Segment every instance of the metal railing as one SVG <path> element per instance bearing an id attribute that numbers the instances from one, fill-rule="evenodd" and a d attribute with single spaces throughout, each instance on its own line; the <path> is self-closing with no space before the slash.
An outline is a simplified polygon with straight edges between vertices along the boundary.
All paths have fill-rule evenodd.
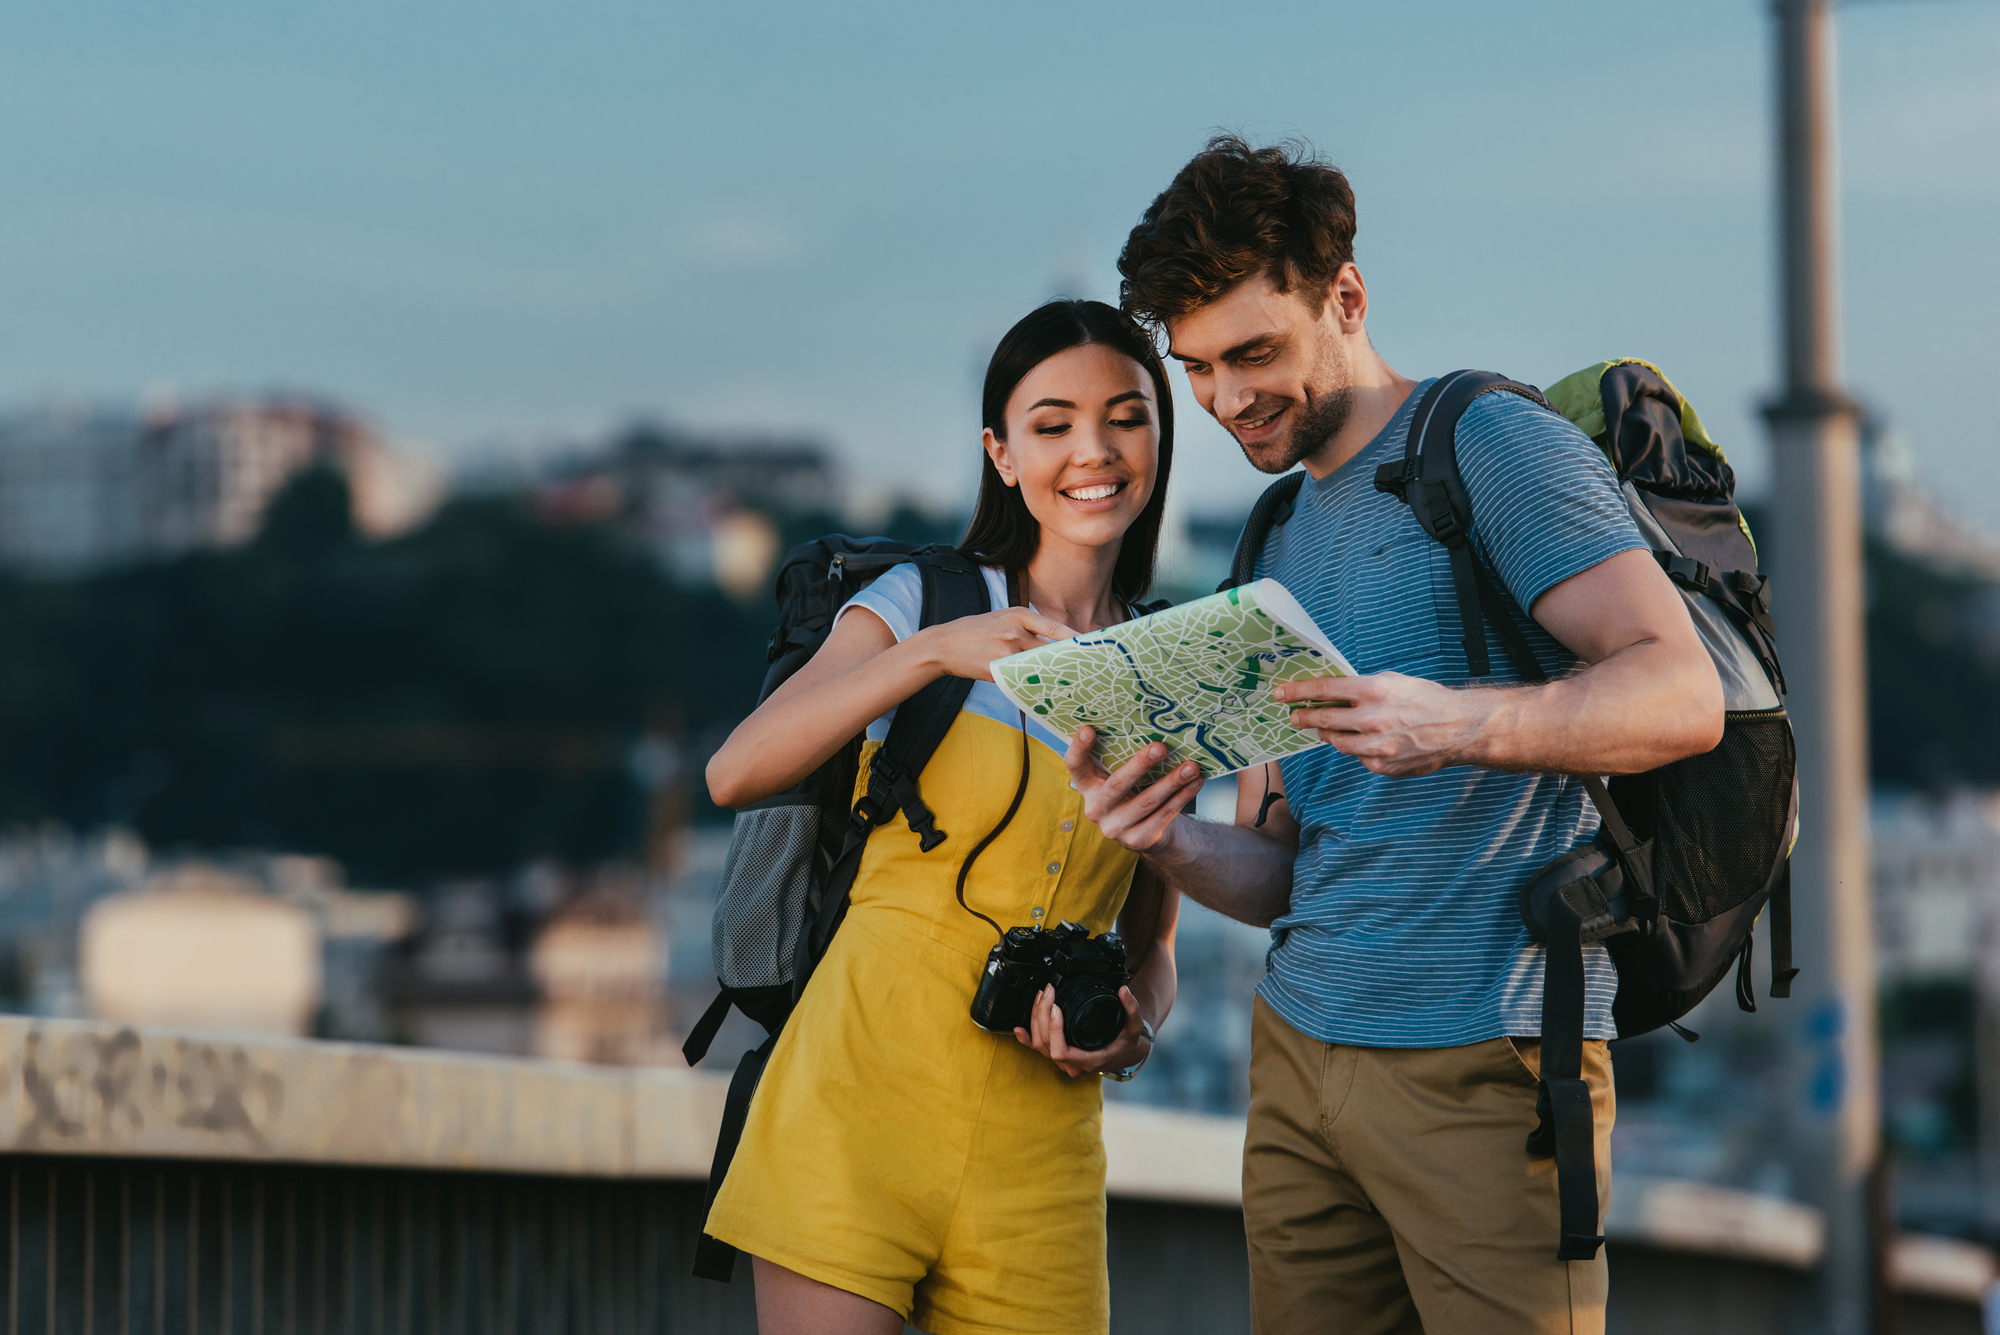
<path id="1" fill-rule="evenodd" d="M 693 1183 L 283 1165 L 5 1156 L 4 1322 L 7 1335 L 571 1335 L 675 1331 L 755 1331 L 748 1284 L 700 1284 L 687 1278 L 702 1189 Z"/>

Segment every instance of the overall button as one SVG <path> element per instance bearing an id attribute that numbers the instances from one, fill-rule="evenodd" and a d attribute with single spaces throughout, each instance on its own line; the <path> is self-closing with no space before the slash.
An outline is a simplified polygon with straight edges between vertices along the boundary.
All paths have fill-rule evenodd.
<path id="1" fill-rule="evenodd" d="M 1042 907 L 1036 907 L 1031 910 L 1031 917 L 1038 919 L 1043 918 L 1044 910 Z"/>
<path id="2" fill-rule="evenodd" d="M 1066 833 L 1072 831 L 1074 827 L 1073 821 L 1069 820 L 1063 820 L 1060 824 L 1061 831 Z"/>
<path id="3" fill-rule="evenodd" d="M 1048 865 L 1047 870 L 1050 875 L 1055 875 L 1059 873 L 1061 868 L 1061 864 L 1057 862 L 1052 862 Z"/>

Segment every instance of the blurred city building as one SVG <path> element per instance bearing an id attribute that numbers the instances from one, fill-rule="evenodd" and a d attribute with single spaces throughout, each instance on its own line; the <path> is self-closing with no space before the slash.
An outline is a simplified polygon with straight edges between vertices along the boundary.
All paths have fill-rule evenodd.
<path id="1" fill-rule="evenodd" d="M 668 954 L 663 934 L 648 914 L 640 878 L 635 874 L 601 874 L 594 885 L 550 916 L 531 946 L 528 965 L 541 994 L 534 1020 L 533 1050 L 538 1056 L 615 1065 L 682 1065 L 676 1038 L 666 1027 L 665 989 Z"/>
<path id="2" fill-rule="evenodd" d="M 2000 579 L 2000 540 L 1940 502 L 1917 483 L 1913 445 L 1906 432 L 1884 416 L 1872 412 L 1863 418 L 1861 431 L 1863 522 L 1868 533 L 1902 554 L 1929 563 L 1940 570 L 1990 580 Z"/>
<path id="3" fill-rule="evenodd" d="M 672 577 L 687 585 L 714 585 L 741 599 L 761 595 L 781 548 L 781 526 L 786 519 L 838 512 L 842 501 L 837 471 L 825 446 L 806 441 L 709 439 L 642 423 L 621 432 L 600 448 L 572 453 L 554 466 L 536 491 L 537 512 L 550 522 L 617 521 L 644 539 Z"/>
<path id="4" fill-rule="evenodd" d="M 443 494 L 443 474 L 419 454 L 394 447 L 360 419 L 327 403 L 277 395 L 139 409 L 53 402 L 0 417 L 0 563 L 46 575 L 69 574 L 172 556 L 189 550 L 237 545 L 256 535 L 267 504 L 292 477 L 314 466 L 337 467 L 348 479 L 358 529 L 377 538 L 405 531 L 428 515 Z"/>
<path id="5" fill-rule="evenodd" d="M 420 1045 L 497 1054 L 524 1054 L 532 1050 L 532 1021 L 536 990 L 524 956 L 532 914 L 518 895 L 492 879 L 463 879 L 439 884 L 425 899 L 424 928 L 387 961 L 382 977 L 383 996 L 396 1040 Z"/>
<path id="6" fill-rule="evenodd" d="M 419 926 L 416 901 L 404 894 L 346 889 L 339 865 L 323 858 L 242 854 L 222 860 L 180 858 L 158 861 L 132 832 L 113 827 L 80 838 L 52 824 L 0 834 L 0 1009 L 54 1018 L 91 1018 L 270 1034 L 303 1034 L 378 1041 L 389 1037 L 379 973 L 389 950 Z"/>
<path id="7" fill-rule="evenodd" d="M 143 889 L 109 895 L 95 903 L 82 920 L 78 945 L 80 978 L 91 1015 L 99 1019 L 246 1034 L 301 1036 L 308 1033 L 320 998 L 320 943 L 316 924 L 303 908 L 270 895 L 258 883 L 209 864 L 192 863 L 154 877 Z"/>

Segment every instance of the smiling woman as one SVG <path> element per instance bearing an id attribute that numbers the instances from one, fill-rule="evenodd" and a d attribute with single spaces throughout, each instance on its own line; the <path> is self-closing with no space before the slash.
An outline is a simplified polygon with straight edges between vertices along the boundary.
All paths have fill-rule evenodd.
<path id="1" fill-rule="evenodd" d="M 1100 1078 L 1131 1079 L 1173 1005 L 1176 902 L 1136 857 L 1089 824 L 1063 758 L 1074 744 L 1013 705 L 992 681 L 992 661 L 1055 640 L 1129 621 L 1151 579 L 1172 449 L 1172 404 L 1159 357 L 1137 325 L 1104 303 L 1057 301 L 1028 314 L 1002 341 L 987 372 L 983 429 L 985 484 L 961 554 L 977 562 L 991 611 L 925 624 L 926 578 L 908 564 L 887 571 L 842 607 L 818 652 L 733 733 L 707 767 L 711 791 L 722 804 L 745 807 L 797 783 L 860 733 L 860 776 L 850 801 L 868 802 L 873 780 L 897 773 L 893 731 L 915 693 L 946 675 L 970 680 L 957 715 L 914 780 L 948 844 L 943 852 L 887 820 L 862 847 L 842 924 L 774 1043 L 707 1221 L 709 1235 L 754 1257 L 761 1335 L 895 1335 L 907 1321 L 936 1335 L 1103 1335 L 1109 1324 Z M 1026 978 L 1025 989 L 997 984 L 996 935 L 1016 953 L 1053 938 L 1126 961 L 1118 1011 Z M 1194 768 L 1158 786 L 1163 821 L 1191 802 L 1200 785 Z"/>
<path id="2" fill-rule="evenodd" d="M 1088 465 L 1072 467 L 1045 478 L 1034 461 L 1058 456 L 1054 444 L 1109 430 L 1110 436 L 1145 434 L 1156 425 L 1158 443 L 1136 519 L 1119 505 L 1123 538 L 1112 573 L 1112 592 L 1130 602 L 1151 586 L 1173 453 L 1173 405 L 1163 364 L 1149 340 L 1131 321 L 1101 302 L 1053 300 L 1025 317 L 1002 339 L 989 364 L 982 395 L 982 424 L 987 452 L 976 507 L 960 549 L 1008 572 L 1025 571 L 1041 544 L 1044 524 L 1067 529 L 1055 506 L 1057 480 L 1068 490 L 1061 494 L 1079 516 L 1111 497 L 1135 479 L 1106 465 L 1096 477 Z M 1033 441 L 1010 435 L 1010 404 Z M 1118 448 L 1114 439 L 1110 452 L 1131 457 L 1141 451 Z"/>

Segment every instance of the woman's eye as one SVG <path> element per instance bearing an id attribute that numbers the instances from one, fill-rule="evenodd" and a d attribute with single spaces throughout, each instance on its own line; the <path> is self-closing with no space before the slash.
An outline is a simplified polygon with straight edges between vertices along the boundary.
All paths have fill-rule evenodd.
<path id="1" fill-rule="evenodd" d="M 1117 428 L 1130 429 L 1145 427 L 1151 423 L 1147 417 L 1135 417 L 1123 419 L 1113 419 L 1110 424 Z"/>
<path id="2" fill-rule="evenodd" d="M 1065 423 L 1040 426 L 1035 428 L 1036 434 L 1049 437 L 1060 436 L 1067 433 L 1070 429 L 1070 425 Z"/>

